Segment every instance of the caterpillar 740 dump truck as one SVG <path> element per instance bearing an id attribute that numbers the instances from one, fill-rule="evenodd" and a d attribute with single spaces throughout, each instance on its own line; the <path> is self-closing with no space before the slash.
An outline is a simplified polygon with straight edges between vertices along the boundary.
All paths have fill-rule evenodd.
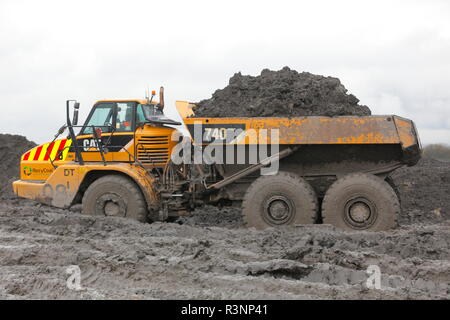
<path id="1" fill-rule="evenodd" d="M 18 196 L 35 200 L 45 204 L 63 208 L 82 203 L 83 214 L 105 216 L 121 216 L 144 221 L 163 221 L 189 214 L 195 207 L 207 204 L 240 206 L 247 226 L 260 229 L 293 224 L 328 223 L 346 230 L 385 230 L 395 227 L 397 216 L 401 210 L 398 193 L 389 176 L 397 167 L 416 165 L 422 152 L 414 122 L 394 115 L 370 116 L 276 118 L 194 118 L 191 103 L 179 101 L 175 103 L 184 123 L 179 123 L 164 116 L 163 89 L 158 104 L 151 99 L 141 100 L 101 100 L 94 105 L 85 123 L 77 126 L 79 103 L 67 101 L 67 122 L 51 142 L 39 146 L 25 153 L 21 160 L 21 179 L 13 183 L 13 189 Z M 67 138 L 57 139 L 67 129 Z M 73 105 L 75 111 L 72 119 L 69 108 Z M 187 135 L 180 132 L 180 126 L 184 126 Z"/>

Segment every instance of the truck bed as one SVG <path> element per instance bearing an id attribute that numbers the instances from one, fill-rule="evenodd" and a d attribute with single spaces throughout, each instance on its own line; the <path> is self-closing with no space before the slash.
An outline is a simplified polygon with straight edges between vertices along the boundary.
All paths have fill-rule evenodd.
<path id="1" fill-rule="evenodd" d="M 420 157 L 421 150 L 419 138 L 414 124 L 411 120 L 393 115 L 374 116 L 358 117 L 354 116 L 334 117 L 268 118 L 243 118 L 239 117 L 219 118 L 183 118 L 184 122 L 194 142 L 201 145 L 212 144 L 261 144 L 298 145 L 394 145 L 400 146 L 403 154 L 403 164 L 414 165 Z M 274 129 L 278 133 L 273 135 Z"/>

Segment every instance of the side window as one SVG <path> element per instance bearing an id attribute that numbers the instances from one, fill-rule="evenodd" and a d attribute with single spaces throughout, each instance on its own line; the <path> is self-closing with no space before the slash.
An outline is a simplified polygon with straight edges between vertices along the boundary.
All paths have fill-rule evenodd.
<path id="1" fill-rule="evenodd" d="M 148 116 L 152 116 L 157 117 L 163 116 L 163 112 L 158 109 L 155 104 L 147 104 L 141 105 L 143 104 L 139 104 L 137 105 L 136 114 L 136 122 L 137 124 L 141 123 L 145 123 L 147 122 L 146 115 Z"/>
<path id="2" fill-rule="evenodd" d="M 110 132 L 113 119 L 113 115 L 114 105 L 113 103 L 104 103 L 97 105 L 91 116 L 87 122 L 86 121 L 85 127 L 82 134 L 92 134 L 92 126 L 95 126 L 97 128 L 102 129 L 103 132 Z"/>
<path id="3" fill-rule="evenodd" d="M 133 131 L 133 111 L 134 103 L 130 102 L 131 103 L 117 103 L 116 129 L 117 132 L 124 132 Z"/>
<path id="4" fill-rule="evenodd" d="M 136 114 L 136 123 L 145 123 L 146 121 L 146 120 L 143 109 L 141 104 L 138 104 Z"/>

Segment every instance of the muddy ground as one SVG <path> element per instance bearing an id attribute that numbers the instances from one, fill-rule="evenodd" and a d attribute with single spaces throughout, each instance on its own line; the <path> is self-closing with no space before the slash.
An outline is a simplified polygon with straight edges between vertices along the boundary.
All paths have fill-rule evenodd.
<path id="1" fill-rule="evenodd" d="M 393 231 L 372 233 L 360 232 L 346 233 L 327 225 L 297 226 L 259 231 L 243 228 L 237 210 L 223 210 L 208 208 L 195 212 L 193 218 L 184 218 L 182 223 L 162 223 L 144 224 L 120 218 L 94 218 L 81 215 L 77 212 L 55 209 L 25 200 L 5 200 L 0 203 L 0 298 L 13 299 L 41 298 L 52 299 L 116 299 L 311 299 L 448 299 L 450 275 L 450 223 L 448 219 L 438 223 L 420 223 L 406 224 Z M 73 265 L 80 266 L 82 291 L 71 290 L 66 286 L 67 268 Z M 377 265 L 381 272 L 381 289 L 368 289 L 366 285 L 368 265 Z"/>
<path id="2" fill-rule="evenodd" d="M 305 116 L 335 116 L 352 115 L 363 116 L 370 115 L 371 111 L 367 106 L 359 105 L 359 101 L 353 94 L 349 94 L 338 78 L 321 76 L 305 72 L 298 72 L 287 67 L 277 71 L 265 69 L 257 76 L 243 75 L 239 73 L 234 74 L 229 80 L 229 85 L 222 89 L 217 90 L 213 93 L 211 98 L 197 102 L 194 111 L 196 117 L 225 117 L 229 116 L 258 117 Z"/>

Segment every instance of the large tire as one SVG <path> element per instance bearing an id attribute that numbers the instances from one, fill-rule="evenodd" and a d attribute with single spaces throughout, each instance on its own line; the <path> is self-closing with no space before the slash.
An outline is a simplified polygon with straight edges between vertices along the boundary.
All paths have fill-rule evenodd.
<path id="1" fill-rule="evenodd" d="M 146 222 L 148 213 L 145 199 L 141 191 L 135 182 L 126 177 L 119 175 L 107 175 L 98 179 L 91 184 L 85 192 L 82 201 L 82 210 L 83 214 L 99 216 L 117 216 L 130 218 L 142 222 Z"/>
<path id="2" fill-rule="evenodd" d="M 315 192 L 308 182 L 295 174 L 286 172 L 280 172 L 276 175 L 270 176 L 262 176 L 257 179 L 251 184 L 246 193 L 242 204 L 244 221 L 248 227 L 254 227 L 257 229 L 264 229 L 268 227 L 275 227 L 284 225 L 303 224 L 310 224 L 314 223 L 317 215 L 318 205 L 318 201 Z"/>
<path id="3" fill-rule="evenodd" d="M 400 212 L 400 205 L 397 195 L 388 183 L 379 177 L 368 174 L 357 173 L 347 175 L 333 183 L 327 191 L 322 202 L 322 215 L 323 223 L 332 225 L 348 231 L 362 230 L 369 231 L 380 231 L 392 229 L 397 226 L 397 217 Z"/>

